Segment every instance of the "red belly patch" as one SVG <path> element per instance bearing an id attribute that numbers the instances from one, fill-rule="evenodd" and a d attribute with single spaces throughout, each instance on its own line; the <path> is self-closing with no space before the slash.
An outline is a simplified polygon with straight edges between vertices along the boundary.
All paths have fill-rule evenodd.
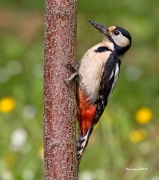
<path id="1" fill-rule="evenodd" d="M 88 96 L 86 94 L 84 90 L 79 90 L 78 93 L 78 104 L 80 112 L 79 117 L 78 115 L 79 126 L 80 124 L 81 135 L 84 136 L 85 136 L 94 119 L 95 114 L 96 110 L 96 105 L 90 105 L 90 101 L 88 100 Z"/>

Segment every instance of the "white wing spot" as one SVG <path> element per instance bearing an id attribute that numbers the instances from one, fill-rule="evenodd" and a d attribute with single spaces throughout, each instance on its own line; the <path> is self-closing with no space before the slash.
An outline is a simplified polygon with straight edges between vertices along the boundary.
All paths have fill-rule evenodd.
<path id="1" fill-rule="evenodd" d="M 108 98 L 109 100 L 110 95 L 111 95 L 114 88 L 118 79 L 119 73 L 119 65 L 120 64 L 116 63 L 115 73 L 114 77 L 114 81 L 112 85 L 111 90 L 109 94 Z"/>
<path id="2" fill-rule="evenodd" d="M 113 74 L 113 70 L 110 76 L 109 81 L 111 79 L 114 73 Z"/>

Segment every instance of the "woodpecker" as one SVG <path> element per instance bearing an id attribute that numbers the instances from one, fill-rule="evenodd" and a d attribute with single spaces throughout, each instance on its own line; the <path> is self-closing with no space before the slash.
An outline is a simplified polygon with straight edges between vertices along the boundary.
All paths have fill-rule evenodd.
<path id="1" fill-rule="evenodd" d="M 107 105 L 109 98 L 113 91 L 119 76 L 120 69 L 120 65 L 122 60 L 122 56 L 127 52 L 131 45 L 131 36 L 128 31 L 118 26 L 114 26 L 106 27 L 96 22 L 89 20 L 90 23 L 102 34 L 103 40 L 102 42 L 94 46 L 87 51 L 83 56 L 80 61 L 78 68 L 74 68 L 74 72 L 71 77 L 65 80 L 66 84 L 78 75 L 77 86 L 77 102 L 79 110 L 79 114 L 77 116 L 79 124 L 79 138 L 77 142 L 77 153 L 78 163 L 80 163 L 81 158 L 86 147 L 90 136 L 92 132 L 94 127 L 99 120 L 104 110 Z"/>

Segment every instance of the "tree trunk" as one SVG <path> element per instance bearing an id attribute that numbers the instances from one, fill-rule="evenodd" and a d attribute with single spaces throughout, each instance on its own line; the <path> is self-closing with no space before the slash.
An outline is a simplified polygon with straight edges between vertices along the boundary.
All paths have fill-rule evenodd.
<path id="1" fill-rule="evenodd" d="M 44 76 L 44 150 L 45 172 L 45 180 L 76 180 L 78 171 L 77 170 L 76 143 L 76 133 L 75 129 L 76 123 L 76 113 L 77 109 L 76 100 L 75 86 L 74 82 L 68 89 L 64 83 L 64 79 L 70 76 L 71 72 L 64 66 L 69 63 L 74 65 L 76 57 L 76 44 L 77 0 L 45 0 L 45 35 Z"/>

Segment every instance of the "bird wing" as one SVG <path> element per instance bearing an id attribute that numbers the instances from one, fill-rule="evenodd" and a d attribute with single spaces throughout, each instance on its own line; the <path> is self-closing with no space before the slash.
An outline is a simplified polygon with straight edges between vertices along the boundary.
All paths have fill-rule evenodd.
<path id="1" fill-rule="evenodd" d="M 112 53 L 111 53 L 108 60 L 105 65 L 103 71 L 103 75 L 102 80 L 100 84 L 99 92 L 97 100 L 95 103 L 96 105 L 96 112 L 94 120 L 95 125 L 96 124 L 101 116 L 108 102 L 108 100 L 114 89 L 119 76 L 120 70 L 120 61 L 118 57 Z"/>

